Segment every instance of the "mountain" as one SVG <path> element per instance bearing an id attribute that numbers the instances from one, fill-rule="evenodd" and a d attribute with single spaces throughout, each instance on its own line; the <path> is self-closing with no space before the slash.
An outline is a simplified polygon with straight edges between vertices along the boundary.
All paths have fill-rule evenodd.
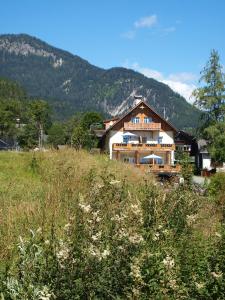
<path id="1" fill-rule="evenodd" d="M 191 105 L 181 96 L 162 83 L 129 69 L 116 67 L 106 70 L 92 65 L 84 59 L 65 51 L 55 48 L 36 38 L 23 34 L 16 35 L 10 34 L 5 35 L 0 35 L 0 76 L 16 81 L 25 88 L 29 96 L 44 98 L 53 106 L 57 118 L 64 119 L 68 117 L 77 111 L 82 111 L 93 110 L 101 112 L 108 117 L 122 114 L 133 105 L 134 95 L 141 95 L 145 97 L 147 102 L 179 128 L 192 127 L 196 126 L 200 114 L 198 110 Z"/>

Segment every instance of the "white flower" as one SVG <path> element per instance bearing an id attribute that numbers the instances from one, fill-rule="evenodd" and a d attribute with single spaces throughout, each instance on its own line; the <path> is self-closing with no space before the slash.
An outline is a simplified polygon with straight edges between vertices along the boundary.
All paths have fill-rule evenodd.
<path id="1" fill-rule="evenodd" d="M 142 211 L 141 211 L 140 207 L 136 204 L 132 204 L 131 207 L 133 214 L 137 215 L 141 214 Z"/>
<path id="2" fill-rule="evenodd" d="M 91 208 L 91 206 L 89 205 L 87 205 L 79 203 L 80 208 L 86 213 L 90 212 Z"/>
<path id="3" fill-rule="evenodd" d="M 53 294 L 50 292 L 48 287 L 46 286 L 44 286 L 42 291 L 40 291 L 38 299 L 43 300 L 50 300 L 52 298 Z"/>
<path id="4" fill-rule="evenodd" d="M 120 181 L 118 180 L 113 180 L 109 183 L 112 185 L 114 185 L 120 183 Z"/>
<path id="5" fill-rule="evenodd" d="M 212 276 L 217 279 L 222 277 L 223 273 L 221 272 L 215 273 L 217 272 L 211 272 Z"/>
<path id="6" fill-rule="evenodd" d="M 64 228 L 65 231 L 68 231 L 71 226 L 71 224 L 69 223 L 65 225 Z"/>
<path id="7" fill-rule="evenodd" d="M 111 217 L 112 222 L 113 221 L 117 221 L 118 222 L 123 221 L 126 217 L 127 219 L 127 215 L 125 214 L 119 215 L 117 214 L 113 217 Z"/>
<path id="8" fill-rule="evenodd" d="M 195 284 L 197 288 L 197 289 L 201 289 L 204 288 L 205 284 L 201 282 L 200 283 L 196 282 Z"/>
<path id="9" fill-rule="evenodd" d="M 197 215 L 187 215 L 186 217 L 188 226 L 190 226 L 196 221 Z"/>
<path id="10" fill-rule="evenodd" d="M 97 217 L 96 220 L 97 223 L 99 223 L 102 219 L 103 218 Z"/>
<path id="11" fill-rule="evenodd" d="M 67 259 L 69 256 L 69 250 L 65 244 L 63 244 L 62 240 L 58 251 L 56 254 L 57 258 L 62 261 Z"/>
<path id="12" fill-rule="evenodd" d="M 122 228 L 121 228 L 118 233 L 118 238 L 121 239 L 122 239 L 128 236 L 128 232 L 124 230 L 126 229 Z"/>
<path id="13" fill-rule="evenodd" d="M 176 280 L 172 279 L 170 280 L 169 281 L 169 285 L 172 289 L 176 289 L 177 287 Z"/>
<path id="14" fill-rule="evenodd" d="M 167 255 L 165 259 L 163 260 L 163 264 L 168 268 L 173 268 L 175 264 L 174 259 L 168 255 Z"/>
<path id="15" fill-rule="evenodd" d="M 217 232 L 215 234 L 216 237 L 221 238 L 221 234 Z"/>
<path id="16" fill-rule="evenodd" d="M 155 241 L 159 240 L 160 234 L 157 232 L 156 232 L 153 237 L 153 241 Z"/>
<path id="17" fill-rule="evenodd" d="M 41 233 L 42 232 L 42 228 L 40 226 L 36 231 L 36 233 Z"/>
<path id="18" fill-rule="evenodd" d="M 92 240 L 94 241 L 98 240 L 101 236 L 102 232 L 101 234 L 101 231 L 96 234 L 91 236 Z"/>
<path id="19" fill-rule="evenodd" d="M 131 236 L 128 237 L 130 238 L 128 238 L 130 242 L 134 244 L 138 244 L 144 241 L 143 237 L 141 235 L 135 234 Z"/>
<path id="20" fill-rule="evenodd" d="M 102 258 L 105 258 L 110 255 L 110 251 L 106 249 L 101 253 Z"/>

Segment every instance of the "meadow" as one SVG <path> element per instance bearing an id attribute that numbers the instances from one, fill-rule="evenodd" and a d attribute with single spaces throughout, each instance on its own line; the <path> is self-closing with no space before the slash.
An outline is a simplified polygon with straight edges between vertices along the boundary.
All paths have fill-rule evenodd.
<path id="1" fill-rule="evenodd" d="M 129 165 L 109 160 L 105 155 L 91 155 L 86 151 L 63 150 L 38 153 L 26 152 L 22 153 L 0 152 L 0 238 L 0 291 L 2 299 L 185 299 L 224 299 L 225 285 L 224 277 L 225 265 L 225 247 L 224 212 L 223 201 L 218 201 L 212 196 L 200 193 L 196 186 L 186 185 L 161 184 L 152 175 L 148 175 Z"/>

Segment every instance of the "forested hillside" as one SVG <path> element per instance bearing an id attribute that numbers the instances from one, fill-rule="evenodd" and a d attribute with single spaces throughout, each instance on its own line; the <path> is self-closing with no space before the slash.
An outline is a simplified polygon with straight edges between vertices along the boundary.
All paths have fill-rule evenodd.
<path id="1" fill-rule="evenodd" d="M 56 118 L 61 119 L 65 119 L 77 111 L 88 111 L 92 110 L 101 112 L 106 116 L 113 116 L 124 113 L 133 103 L 135 94 L 142 95 L 146 98 L 147 102 L 153 106 L 162 115 L 165 109 L 165 116 L 178 128 L 192 127 L 196 126 L 199 115 L 199 111 L 191 106 L 185 99 L 178 94 L 172 91 L 168 86 L 153 79 L 148 78 L 141 74 L 134 71 L 123 68 L 114 68 L 107 70 L 96 67 L 79 57 L 62 50 L 53 47 L 40 40 L 30 36 L 22 34 L 20 35 L 0 35 L 0 76 L 14 80 L 21 84 L 26 90 L 29 96 L 40 97 L 48 100 L 54 109 Z"/>

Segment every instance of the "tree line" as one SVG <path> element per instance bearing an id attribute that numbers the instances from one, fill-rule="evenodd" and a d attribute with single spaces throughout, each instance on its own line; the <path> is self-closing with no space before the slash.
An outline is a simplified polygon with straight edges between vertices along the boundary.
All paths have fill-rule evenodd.
<path id="1" fill-rule="evenodd" d="M 77 149 L 82 148 L 86 148 L 88 149 L 97 146 L 98 141 L 91 129 L 91 125 L 95 125 L 97 128 L 101 128 L 103 119 L 102 115 L 96 112 L 77 113 L 65 122 L 54 122 L 51 108 L 45 100 L 29 98 L 24 90 L 17 84 L 11 81 L 4 79 L 0 79 L 0 138 L 5 141 L 25 149 L 31 149 L 37 147 L 41 148 L 46 143 L 55 147 L 61 144 L 69 144 Z"/>

